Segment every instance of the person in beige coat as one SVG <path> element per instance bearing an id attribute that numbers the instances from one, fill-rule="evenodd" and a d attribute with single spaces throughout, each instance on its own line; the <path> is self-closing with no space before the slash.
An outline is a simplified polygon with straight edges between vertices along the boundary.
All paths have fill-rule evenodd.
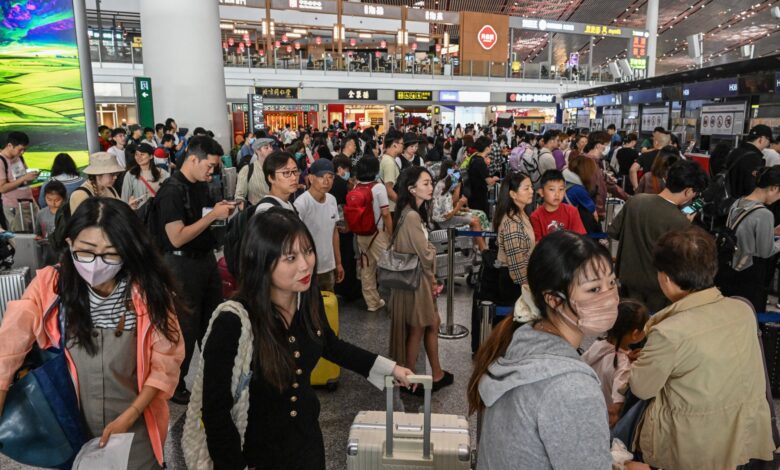
<path id="1" fill-rule="evenodd" d="M 654 264 L 663 293 L 673 303 L 653 316 L 646 325 L 647 343 L 632 367 L 629 383 L 632 394 L 650 401 L 640 422 L 634 442 L 636 452 L 641 452 L 646 463 L 667 470 L 686 469 L 733 470 L 753 459 L 772 461 L 775 449 L 762 355 L 757 335 L 757 321 L 751 306 L 741 299 L 723 297 L 713 282 L 717 267 L 717 255 L 713 237 L 696 226 L 664 234 L 655 245 Z"/>
<path id="2" fill-rule="evenodd" d="M 391 247 L 400 253 L 418 254 L 422 270 L 419 286 L 416 291 L 392 289 L 389 304 L 391 319 L 390 355 L 398 364 L 415 370 L 420 343 L 422 339 L 431 367 L 434 381 L 433 392 L 453 383 L 453 375 L 441 368 L 438 351 L 438 333 L 440 319 L 433 294 L 436 286 L 435 275 L 436 248 L 428 241 L 427 221 L 428 217 L 428 206 L 433 196 L 433 184 L 431 175 L 424 167 L 409 167 L 401 173 L 396 188 L 398 194 L 393 223 L 396 228 Z"/>

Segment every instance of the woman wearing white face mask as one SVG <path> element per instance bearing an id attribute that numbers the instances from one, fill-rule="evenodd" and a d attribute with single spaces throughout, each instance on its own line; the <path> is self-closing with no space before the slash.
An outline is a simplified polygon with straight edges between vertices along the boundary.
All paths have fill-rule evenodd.
<path id="1" fill-rule="evenodd" d="M 40 270 L 20 300 L 9 302 L 0 331 L 0 413 L 14 376 L 35 341 L 43 349 L 60 344 L 60 319 L 64 316 L 65 353 L 88 438 L 99 437 L 103 446 L 113 433 L 134 433 L 128 469 L 153 469 L 162 467 L 164 445 L 169 423 L 168 401 L 178 383 L 179 367 L 184 357 L 184 345 L 175 313 L 184 311 L 174 291 L 174 281 L 158 254 L 145 228 L 129 206 L 121 201 L 102 198 L 90 198 L 82 204 L 69 221 L 66 232 L 68 246 L 61 254 L 59 267 L 50 266 Z"/>
<path id="2" fill-rule="evenodd" d="M 585 335 L 594 336 L 609 330 L 616 320 L 619 300 L 610 254 L 595 241 L 568 231 L 558 231 L 547 236 L 533 249 L 528 266 L 528 283 L 515 307 L 514 316 L 504 320 L 477 352 L 473 374 L 469 382 L 468 395 L 470 412 L 483 411 L 482 434 L 479 446 L 478 469 L 583 469 L 606 470 L 611 468 L 610 441 L 605 401 L 595 372 L 581 360 L 577 351 Z"/>
<path id="3" fill-rule="evenodd" d="M 119 195 L 116 191 L 113 186 L 116 181 L 118 174 L 126 172 L 118 163 L 115 156 L 106 152 L 98 152 L 90 155 L 89 165 L 83 171 L 87 178 L 83 185 L 72 192 L 69 201 L 69 207 L 72 215 L 75 212 L 79 205 L 89 198 L 94 197 L 100 197 L 120 199 Z"/>
<path id="4" fill-rule="evenodd" d="M 597 210 L 599 220 L 604 220 L 606 201 L 608 193 L 624 200 L 628 198 L 627 194 L 616 184 L 616 180 L 612 176 L 607 174 L 603 169 L 602 162 L 606 157 L 610 149 L 610 145 L 611 139 L 608 133 L 603 131 L 597 131 L 588 135 L 588 143 L 584 149 L 584 154 L 598 163 L 598 169 L 594 177 L 596 184 L 597 194 L 595 199 Z"/>

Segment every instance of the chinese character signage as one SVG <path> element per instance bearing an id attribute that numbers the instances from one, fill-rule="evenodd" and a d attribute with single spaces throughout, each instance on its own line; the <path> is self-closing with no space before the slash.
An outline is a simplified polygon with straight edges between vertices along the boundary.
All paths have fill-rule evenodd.
<path id="1" fill-rule="evenodd" d="M 264 117 L 263 96 L 259 94 L 249 94 L 248 97 L 250 116 L 250 120 L 253 132 L 264 128 Z"/>
<path id="2" fill-rule="evenodd" d="M 360 89 L 355 88 L 351 89 L 338 89 L 338 98 L 341 100 L 377 100 L 378 93 L 376 89 Z"/>
<path id="3" fill-rule="evenodd" d="M 647 56 L 647 38 L 643 37 L 633 37 L 631 41 L 631 56 L 637 58 L 642 58 Z"/>
<path id="4" fill-rule="evenodd" d="M 647 59 L 645 58 L 632 58 L 630 59 L 629 60 L 629 64 L 632 69 L 639 70 L 645 70 L 647 67 Z"/>
<path id="5" fill-rule="evenodd" d="M 614 36 L 618 37 L 623 36 L 623 32 L 621 28 L 614 27 L 601 25 L 587 25 L 586 23 L 584 32 L 586 34 L 602 36 Z"/>
<path id="6" fill-rule="evenodd" d="M 490 25 L 484 25 L 479 31 L 477 35 L 477 40 L 479 44 L 483 49 L 488 50 L 492 49 L 496 45 L 497 41 L 498 35 L 495 29 Z"/>
<path id="7" fill-rule="evenodd" d="M 315 104 L 264 104 L 263 109 L 270 112 L 315 112 L 319 111 L 319 105 Z"/>
<path id="8" fill-rule="evenodd" d="M 443 21 L 443 12 L 439 11 L 438 12 L 434 11 L 429 11 L 425 10 L 425 16 L 426 20 L 431 21 Z"/>
<path id="9" fill-rule="evenodd" d="M 153 102 L 151 80 L 149 77 L 134 77 L 138 120 L 139 124 L 144 127 L 154 128 L 155 124 L 153 108 Z"/>
<path id="10" fill-rule="evenodd" d="M 460 39 L 459 46 L 459 61 L 464 62 L 473 61 L 506 63 L 509 56 L 509 16 L 485 13 L 462 11 L 460 15 L 459 35 Z"/>
<path id="11" fill-rule="evenodd" d="M 426 90 L 396 90 L 395 95 L 395 101 L 432 101 L 432 91 Z"/>
<path id="12" fill-rule="evenodd" d="M 507 93 L 507 102 L 511 102 L 514 103 L 518 102 L 529 103 L 549 103 L 551 104 L 556 102 L 556 95 L 552 94 L 532 93 Z"/>
<path id="13" fill-rule="evenodd" d="M 364 9 L 363 11 L 365 15 L 370 16 L 384 16 L 385 12 L 383 6 L 368 5 L 364 5 Z"/>
<path id="14" fill-rule="evenodd" d="M 298 88 L 264 88 L 256 87 L 256 94 L 262 95 L 266 99 L 270 98 L 285 99 L 298 99 Z"/>

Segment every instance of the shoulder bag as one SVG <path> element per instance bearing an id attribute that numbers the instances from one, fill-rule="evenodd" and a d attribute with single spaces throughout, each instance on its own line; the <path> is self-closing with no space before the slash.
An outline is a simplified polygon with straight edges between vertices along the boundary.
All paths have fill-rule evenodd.
<path id="1" fill-rule="evenodd" d="M 406 214 L 404 214 L 400 217 L 398 225 L 394 230 L 393 236 L 390 245 L 388 249 L 382 253 L 377 263 L 377 281 L 380 286 L 390 289 L 407 290 L 415 290 L 419 287 L 422 272 L 418 254 L 397 253 L 394 248 L 394 244 L 399 230 L 405 220 Z"/>

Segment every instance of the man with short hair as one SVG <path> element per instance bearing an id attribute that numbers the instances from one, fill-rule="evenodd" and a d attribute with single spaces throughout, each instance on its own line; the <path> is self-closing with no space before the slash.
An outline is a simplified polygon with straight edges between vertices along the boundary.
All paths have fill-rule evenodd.
<path id="1" fill-rule="evenodd" d="M 158 147 L 162 145 L 162 139 L 165 134 L 165 125 L 161 123 L 157 123 L 155 126 L 155 133 L 154 137 L 155 141 L 156 142 Z"/>
<path id="2" fill-rule="evenodd" d="M 145 143 L 157 149 L 158 145 L 154 137 L 154 131 L 151 127 L 147 127 L 143 129 L 143 134 L 144 138 L 141 142 L 141 143 Z"/>
<path id="3" fill-rule="evenodd" d="M 119 127 L 110 132 L 114 145 L 107 150 L 107 152 L 115 156 L 118 164 L 125 169 L 126 167 L 125 148 L 127 136 L 125 128 Z"/>
<path id="4" fill-rule="evenodd" d="M 247 201 L 250 205 L 256 204 L 269 193 L 269 187 L 266 181 L 262 168 L 265 160 L 273 151 L 273 140 L 268 138 L 261 138 L 255 140 L 252 146 L 253 150 L 252 162 L 242 167 L 237 177 L 235 197 L 237 203 L 244 209 Z"/>
<path id="5" fill-rule="evenodd" d="M 222 300 L 222 287 L 214 253 L 216 241 L 210 229 L 215 222 L 226 220 L 234 207 L 233 203 L 222 201 L 212 205 L 209 194 L 208 183 L 223 154 L 221 146 L 208 136 L 198 136 L 191 140 L 179 171 L 173 174 L 160 188 L 154 200 L 158 207 L 159 226 L 163 233 L 155 234 L 160 241 L 166 263 L 178 277 L 183 299 L 190 308 L 189 314 L 179 316 L 185 347 L 185 358 L 181 366 L 179 384 L 172 398 L 173 403 L 186 404 L 189 400 L 189 394 L 184 383 L 196 342 L 200 343 L 208 325 L 212 313 Z"/>
<path id="6" fill-rule="evenodd" d="M 558 138 L 560 133 L 558 130 L 547 130 L 542 136 L 541 141 L 543 142 L 538 155 L 538 165 L 540 174 L 544 175 L 545 172 L 549 170 L 557 170 L 557 164 L 553 152 L 555 150 L 559 148 L 559 142 Z"/>
<path id="7" fill-rule="evenodd" d="M 297 137 L 296 131 L 292 130 L 290 124 L 286 124 L 285 129 L 282 134 L 283 144 L 286 147 L 291 144 Z"/>
<path id="8" fill-rule="evenodd" d="M 608 233 L 610 237 L 619 241 L 615 273 L 619 277 L 626 296 L 643 302 L 651 311 L 656 312 L 670 303 L 661 290 L 652 261 L 655 243 L 667 232 L 687 228 L 695 215 L 686 216 L 679 209 L 690 202 L 707 186 L 707 176 L 697 162 L 689 161 L 679 161 L 669 168 L 665 189 L 659 194 L 638 194 L 629 199 L 608 228 Z"/>
<path id="9" fill-rule="evenodd" d="M 37 205 L 35 201 L 29 184 L 39 176 L 37 171 L 29 172 L 23 157 L 24 152 L 29 144 L 29 138 L 24 132 L 10 132 L 7 137 L 5 145 L 0 152 L 0 191 L 2 195 L 4 226 L 11 231 L 21 231 L 25 227 L 32 229 L 32 223 L 37 214 Z M 26 213 L 22 214 L 19 210 L 19 200 L 32 200 L 33 214 Z"/>
<path id="10" fill-rule="evenodd" d="M 255 214 L 264 212 L 273 207 L 281 207 L 292 211 L 297 212 L 294 205 L 290 201 L 291 196 L 298 190 L 300 170 L 294 156 L 288 152 L 278 150 L 273 152 L 267 157 L 263 163 L 262 168 L 266 183 L 269 187 L 269 193 L 261 200 L 256 209 Z"/>
<path id="11" fill-rule="evenodd" d="M 311 233 L 314 240 L 317 254 L 317 267 L 318 285 L 320 290 L 334 292 L 336 283 L 342 282 L 344 275 L 341 259 L 339 234 L 336 225 L 339 219 L 338 209 L 335 197 L 328 193 L 332 187 L 335 174 L 333 163 L 326 159 L 319 159 L 310 166 L 308 178 L 309 189 L 295 200 L 294 204 L 300 217 Z"/>
<path id="12" fill-rule="evenodd" d="M 380 160 L 379 178 L 385 186 L 387 190 L 389 201 L 389 209 L 391 213 L 394 211 L 397 198 L 397 194 L 393 189 L 400 175 L 400 167 L 396 162 L 396 158 L 403 150 L 403 135 L 396 131 L 390 131 L 385 135 L 384 144 L 385 151 Z"/>
<path id="13" fill-rule="evenodd" d="M 142 136 L 142 127 L 138 124 L 133 124 L 128 127 L 128 131 L 129 135 L 128 135 L 126 144 L 128 145 L 132 144 L 137 146 L 141 142 Z"/>
<path id="14" fill-rule="evenodd" d="M 111 130 L 108 126 L 102 125 L 98 127 L 98 134 L 100 147 L 103 152 L 107 151 L 111 147 L 110 138 L 111 134 Z"/>
<path id="15" fill-rule="evenodd" d="M 727 176 L 729 195 L 734 198 L 742 197 L 752 193 L 756 186 L 755 181 L 757 171 L 764 166 L 763 150 L 768 147 L 773 138 L 771 128 L 762 124 L 753 127 L 738 147 L 731 151 L 726 160 L 726 168 L 732 167 Z"/>

